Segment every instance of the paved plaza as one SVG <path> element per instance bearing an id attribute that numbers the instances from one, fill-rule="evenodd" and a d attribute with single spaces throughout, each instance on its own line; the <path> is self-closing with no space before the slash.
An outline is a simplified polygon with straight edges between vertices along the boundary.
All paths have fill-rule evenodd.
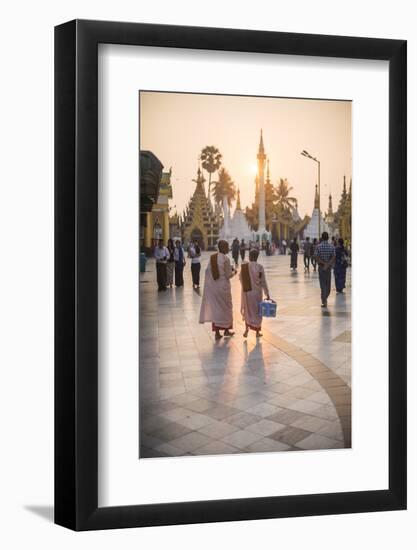
<path id="1" fill-rule="evenodd" d="M 291 451 L 346 448 L 351 446 L 351 294 L 349 269 L 345 294 L 336 296 L 332 274 L 332 290 L 326 311 L 321 308 L 318 276 L 316 272 L 305 273 L 301 255 L 298 264 L 298 272 L 290 272 L 290 256 L 266 256 L 262 253 L 258 261 L 264 265 L 271 296 L 279 303 L 277 318 L 264 319 L 262 330 L 263 337 L 257 340 L 252 330 L 247 339 L 242 338 L 244 327 L 240 313 L 240 286 L 238 275 L 232 279 L 235 336 L 215 342 L 210 323 L 203 325 L 198 323 L 201 295 L 193 289 L 189 261 L 184 270 L 185 286 L 157 293 L 154 260 L 148 260 L 145 273 L 140 274 L 140 458 L 192 455 L 209 455 L 248 452 Z M 201 294 L 209 253 L 202 253 Z"/>

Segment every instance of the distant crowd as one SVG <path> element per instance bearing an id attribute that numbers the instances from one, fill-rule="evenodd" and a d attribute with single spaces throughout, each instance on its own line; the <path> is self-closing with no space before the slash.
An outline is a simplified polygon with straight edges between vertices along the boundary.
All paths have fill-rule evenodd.
<path id="1" fill-rule="evenodd" d="M 183 270 L 186 264 L 186 256 L 190 259 L 193 285 L 194 288 L 199 288 L 200 284 L 201 256 L 201 249 L 197 240 L 191 242 L 186 255 L 182 242 L 178 239 L 174 243 L 173 239 L 168 239 L 167 246 L 164 246 L 164 242 L 161 238 L 154 250 L 154 255 L 156 262 L 156 268 L 158 291 L 165 291 L 173 286 L 180 287 L 184 286 Z"/>
<path id="2" fill-rule="evenodd" d="M 205 274 L 205 284 L 199 322 L 211 321 L 217 338 L 221 338 L 220 330 L 225 330 L 224 336 L 231 336 L 232 318 L 230 279 L 238 273 L 239 260 L 241 262 L 240 279 L 242 287 L 241 311 L 246 323 L 245 337 L 251 328 L 260 336 L 262 318 L 258 315 L 258 306 L 264 293 L 269 300 L 269 292 L 263 267 L 257 262 L 261 247 L 258 242 L 247 242 L 234 238 L 230 248 L 226 240 L 218 241 L 218 252 L 211 255 Z M 290 253 L 290 268 L 293 273 L 297 271 L 299 254 L 303 252 L 304 272 L 309 272 L 311 267 L 314 271 L 318 271 L 321 293 L 321 306 L 326 309 L 331 289 L 331 274 L 333 269 L 336 292 L 342 294 L 346 285 L 346 273 L 349 265 L 350 251 L 345 247 L 343 238 L 329 240 L 328 232 L 323 232 L 320 240 L 307 238 L 300 244 L 295 237 L 288 246 L 284 239 L 278 243 L 264 243 L 265 254 L 269 256 Z M 198 290 L 200 286 L 201 256 L 201 248 L 198 240 L 191 241 L 186 252 L 181 241 L 169 239 L 166 246 L 161 239 L 154 250 L 158 291 L 165 291 L 169 288 L 184 286 L 183 272 L 188 258 L 190 262 L 193 288 Z M 227 254 L 231 251 L 234 265 L 232 266 Z M 244 261 L 249 250 L 249 261 Z"/>

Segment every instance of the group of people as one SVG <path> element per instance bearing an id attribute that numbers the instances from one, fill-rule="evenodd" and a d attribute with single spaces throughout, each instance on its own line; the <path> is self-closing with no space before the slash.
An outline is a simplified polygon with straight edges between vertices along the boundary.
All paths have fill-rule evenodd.
<path id="1" fill-rule="evenodd" d="M 173 241 L 169 239 L 166 246 L 161 238 L 154 250 L 154 255 L 156 262 L 156 273 L 157 277 L 158 291 L 166 291 L 168 287 L 172 288 L 174 284 L 174 273 L 175 275 L 175 286 L 180 287 L 184 286 L 184 280 L 183 273 L 186 262 L 185 252 L 180 240 Z M 193 284 L 193 288 L 199 288 L 200 284 L 201 254 L 201 250 L 197 240 L 190 244 L 188 251 L 188 256 L 191 262 L 191 269 Z"/>
<path id="2" fill-rule="evenodd" d="M 310 272 L 310 261 L 315 272 L 318 267 L 319 278 L 321 290 L 322 307 L 327 307 L 327 300 L 330 293 L 331 283 L 331 271 L 333 268 L 335 281 L 336 293 L 342 294 L 346 284 L 346 273 L 348 265 L 348 253 L 344 245 L 344 240 L 341 238 L 337 239 L 333 237 L 330 243 L 328 232 L 323 232 L 319 243 L 315 237 L 312 242 L 307 236 L 303 246 L 304 262 L 304 270 Z M 297 268 L 298 255 L 300 248 L 296 238 L 294 238 L 290 245 L 291 256 L 290 263 L 290 269 L 296 272 Z"/>
<path id="3" fill-rule="evenodd" d="M 233 267 L 228 256 L 229 248 L 228 242 L 222 239 L 218 243 L 218 252 L 211 255 L 205 273 L 204 287 L 199 319 L 200 323 L 211 322 L 216 341 L 223 337 L 230 337 L 234 335 L 233 328 L 233 309 L 231 287 L 230 281 L 238 272 L 237 261 Z M 269 292 L 264 270 L 262 265 L 258 263 L 259 250 L 252 248 L 249 252 L 249 262 L 243 261 L 239 275 L 241 286 L 241 313 L 246 326 L 243 336 L 247 338 L 249 329 L 255 330 L 257 337 L 262 337 L 261 331 L 262 317 L 259 313 L 259 304 L 262 300 L 264 294 L 269 300 Z"/>
<path id="4" fill-rule="evenodd" d="M 216 339 L 233 336 L 233 311 L 231 287 L 231 279 L 238 274 L 239 256 L 241 260 L 241 267 L 239 275 L 241 286 L 241 311 L 245 326 L 244 337 L 247 337 L 249 330 L 255 330 L 257 337 L 261 336 L 262 317 L 259 313 L 259 305 L 264 296 L 269 300 L 269 291 L 263 266 L 258 263 L 259 247 L 249 248 L 249 261 L 245 261 L 246 243 L 235 238 L 231 247 L 234 266 L 228 257 L 229 245 L 225 240 L 218 241 L 218 252 L 211 255 L 205 272 L 204 288 L 200 312 L 200 323 L 211 322 Z M 326 309 L 331 289 L 331 272 L 334 272 L 336 292 L 342 294 L 346 284 L 346 272 L 348 265 L 348 254 L 342 238 L 334 239 L 330 243 L 328 232 L 323 232 L 320 241 L 307 237 L 303 246 L 305 271 L 309 271 L 311 266 L 318 271 L 321 293 L 321 306 Z M 186 264 L 186 254 L 180 240 L 169 239 L 166 247 L 161 239 L 154 251 L 156 267 L 158 290 L 162 291 L 173 287 L 175 274 L 175 287 L 184 287 L 183 271 Z M 192 241 L 188 249 L 188 258 L 190 259 L 193 288 L 198 289 L 200 285 L 201 249 L 198 241 Z M 295 271 L 300 247 L 295 237 L 290 244 L 291 261 L 290 268 Z"/>
<path id="5" fill-rule="evenodd" d="M 231 248 L 232 256 L 236 266 L 238 265 L 239 261 L 239 256 L 240 256 L 242 263 L 245 259 L 246 251 L 247 246 L 244 239 L 242 238 L 240 242 L 238 238 L 234 238 Z"/>
<path id="6" fill-rule="evenodd" d="M 241 311 L 245 324 L 244 338 L 250 329 L 256 332 L 257 337 L 262 336 L 261 331 L 262 318 L 259 314 L 259 304 L 262 300 L 264 294 L 269 300 L 269 292 L 263 267 L 258 262 L 259 250 L 254 248 L 249 251 L 249 261 L 245 263 L 246 244 L 235 239 L 239 247 L 236 254 L 236 245 L 232 246 L 232 254 L 235 262 L 233 266 L 228 256 L 229 250 L 229 243 L 223 239 L 218 242 L 218 252 L 211 255 L 205 274 L 204 288 L 200 312 L 200 323 L 211 322 L 216 339 L 233 336 L 233 309 L 230 279 L 238 274 L 238 260 L 240 255 L 242 262 L 239 276 L 242 288 L 241 301 Z M 166 246 L 161 238 L 154 250 L 158 291 L 163 291 L 173 287 L 175 274 L 175 287 L 184 287 L 183 271 L 186 264 L 186 256 L 181 241 L 169 239 Z M 191 262 L 191 273 L 194 288 L 199 288 L 200 284 L 201 256 L 201 250 L 198 241 L 192 241 L 188 249 L 188 257 Z"/>
<path id="7" fill-rule="evenodd" d="M 231 247 L 232 256 L 236 266 L 239 264 L 239 256 L 240 256 L 242 263 L 245 259 L 247 249 L 248 250 L 256 249 L 258 252 L 262 249 L 264 249 L 267 256 L 271 256 L 275 254 L 281 250 L 276 246 L 275 242 L 265 241 L 262 242 L 249 240 L 248 243 L 242 238 L 240 242 L 236 236 L 233 241 Z"/>

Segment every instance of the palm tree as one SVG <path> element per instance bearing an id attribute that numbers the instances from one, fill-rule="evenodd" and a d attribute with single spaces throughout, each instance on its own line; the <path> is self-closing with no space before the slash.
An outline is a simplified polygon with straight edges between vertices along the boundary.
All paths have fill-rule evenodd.
<path id="1" fill-rule="evenodd" d="M 245 216 L 252 230 L 257 231 L 258 227 L 258 221 L 259 221 L 258 217 L 259 213 L 258 210 L 259 210 L 257 201 L 255 201 L 251 207 L 246 207 L 245 212 Z"/>
<path id="2" fill-rule="evenodd" d="M 223 207 L 223 211 L 225 228 L 227 228 L 228 218 L 228 209 L 231 205 L 236 195 L 236 188 L 234 183 L 232 180 L 230 175 L 225 168 L 220 168 L 218 176 L 218 181 L 213 182 L 213 194 L 215 203 L 220 205 Z"/>
<path id="3" fill-rule="evenodd" d="M 207 171 L 209 175 L 208 194 L 209 199 L 211 202 L 211 177 L 213 173 L 217 171 L 220 167 L 222 163 L 222 156 L 218 149 L 214 146 L 207 146 L 202 149 L 200 158 L 202 162 L 202 167 Z"/>
<path id="4" fill-rule="evenodd" d="M 276 192 L 274 186 L 268 179 L 265 183 L 265 199 L 266 229 L 271 231 L 272 225 L 272 220 L 277 210 L 276 204 Z"/>
<path id="5" fill-rule="evenodd" d="M 288 195 L 294 188 L 289 186 L 287 179 L 280 178 L 279 182 L 275 189 L 275 202 L 278 212 L 284 213 L 285 212 L 291 212 L 294 208 L 297 201 L 294 197 Z"/>

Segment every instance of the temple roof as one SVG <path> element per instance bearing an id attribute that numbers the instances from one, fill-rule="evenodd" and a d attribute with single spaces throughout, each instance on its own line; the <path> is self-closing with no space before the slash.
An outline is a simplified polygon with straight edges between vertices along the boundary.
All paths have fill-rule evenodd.
<path id="1" fill-rule="evenodd" d="M 172 198 L 172 188 L 171 181 L 172 169 L 171 167 L 169 171 L 163 171 L 161 177 L 160 185 L 159 190 L 159 195 L 165 195 L 169 197 L 167 198 Z"/>
<path id="2" fill-rule="evenodd" d="M 201 167 L 198 167 L 197 174 L 197 178 L 192 180 L 192 181 L 196 183 L 196 187 L 194 192 L 194 196 L 196 194 L 200 194 L 204 195 L 205 198 L 206 196 L 204 185 L 205 179 L 200 168 Z"/>
<path id="3" fill-rule="evenodd" d="M 212 223 L 210 224 L 218 223 L 218 216 L 213 211 L 212 207 L 206 194 L 204 185 L 205 179 L 199 166 L 197 173 L 197 177 L 193 180 L 196 184 L 195 190 L 186 207 L 184 218 L 184 223 L 187 225 L 193 223 L 195 215 L 201 216 L 207 220 L 206 223 Z"/>
<path id="4" fill-rule="evenodd" d="M 161 181 L 163 166 L 159 159 L 150 151 L 142 150 L 140 152 L 140 196 L 141 212 L 150 212 L 153 206 L 156 202 L 160 191 Z"/>

